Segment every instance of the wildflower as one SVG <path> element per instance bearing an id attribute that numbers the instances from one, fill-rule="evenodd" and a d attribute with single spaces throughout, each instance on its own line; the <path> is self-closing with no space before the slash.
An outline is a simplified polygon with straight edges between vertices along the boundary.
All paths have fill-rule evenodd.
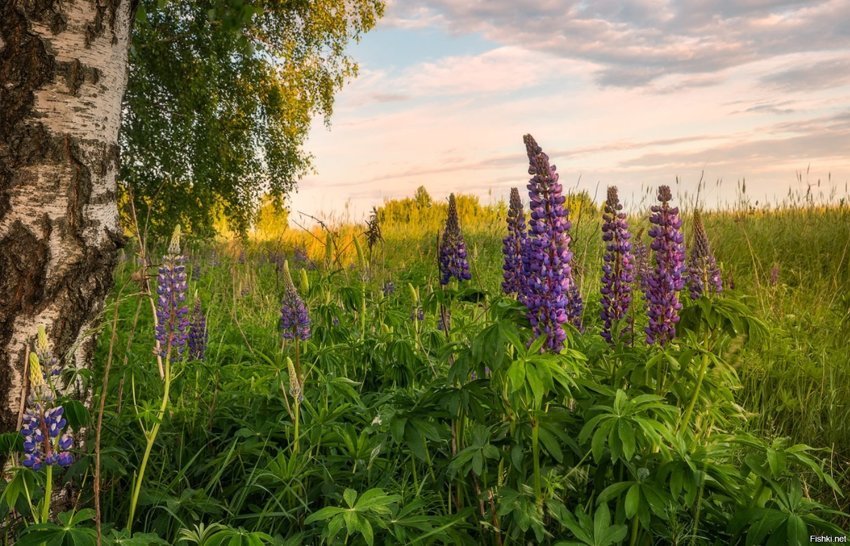
<path id="1" fill-rule="evenodd" d="M 34 470 L 39 470 L 46 465 L 70 466 L 73 460 L 70 450 L 73 446 L 73 436 L 66 431 L 67 422 L 64 416 L 64 408 L 60 405 L 55 405 L 56 393 L 51 379 L 59 374 L 58 360 L 50 354 L 44 327 L 40 325 L 37 344 L 35 353 L 30 353 L 30 391 L 22 421 L 21 434 L 24 439 L 24 450 L 23 465 Z M 45 362 L 45 368 L 41 367 L 41 362 Z"/>
<path id="2" fill-rule="evenodd" d="M 572 275 L 570 244 L 568 213 L 564 206 L 565 200 L 556 167 L 549 164 L 549 159 L 531 135 L 525 135 L 524 139 L 530 164 L 528 173 L 533 175 L 528 185 L 530 200 L 530 214 L 527 245 L 523 257 L 523 266 L 526 276 L 522 301 L 528 306 L 528 316 L 536 335 L 546 335 L 545 349 L 556 352 L 562 348 L 566 335 L 562 326 L 569 319 L 577 320 L 576 311 L 580 313 L 581 305 Z M 570 303 L 569 299 L 578 300 Z"/>
<path id="3" fill-rule="evenodd" d="M 303 401 L 303 393 L 302 382 L 296 369 L 291 359 L 287 358 L 287 367 L 288 371 L 290 388 L 289 389 L 289 394 L 295 399 L 300 402 Z"/>
<path id="4" fill-rule="evenodd" d="M 780 271 L 780 267 L 778 263 L 774 263 L 772 267 L 770 272 L 769 283 L 770 286 L 777 286 L 779 282 Z"/>
<path id="5" fill-rule="evenodd" d="M 383 284 L 382 291 L 385 297 L 388 296 L 392 295 L 395 291 L 395 287 L 393 282 L 391 281 L 387 281 Z"/>
<path id="6" fill-rule="evenodd" d="M 288 262 L 284 262 L 284 292 L 281 309 L 280 326 L 282 337 L 287 340 L 299 339 L 303 341 L 309 339 L 311 335 L 310 326 L 310 318 L 305 304 L 298 293 L 293 282 L 289 271 Z"/>
<path id="7" fill-rule="evenodd" d="M 647 281 L 648 287 L 647 293 L 649 324 L 645 330 L 647 343 L 664 345 L 675 337 L 675 327 L 679 320 L 679 311 L 682 307 L 677 293 L 684 288 L 684 258 L 683 239 L 678 208 L 668 206 L 672 196 L 669 186 L 661 185 L 658 191 L 658 200 L 660 204 L 651 207 L 652 214 L 650 218 L 652 226 L 649 233 L 653 239 L 651 247 L 655 255 L 655 268 L 651 273 Z"/>
<path id="8" fill-rule="evenodd" d="M 508 235 L 503 240 L 503 249 L 504 259 L 502 288 L 505 294 L 522 294 L 524 277 L 522 253 L 527 241 L 525 218 L 523 207 L 517 188 L 511 188 L 509 210 L 507 216 Z"/>
<path id="9" fill-rule="evenodd" d="M 689 258 L 687 282 L 691 298 L 695 300 L 705 293 L 708 295 L 722 292 L 723 286 L 719 267 L 711 250 L 707 234 L 699 211 L 694 211 L 693 243 Z"/>
<path id="10" fill-rule="evenodd" d="M 651 274 L 649 263 L 650 259 L 650 253 L 648 248 L 642 239 L 642 235 L 643 229 L 641 228 L 638 232 L 632 246 L 635 264 L 634 272 L 635 274 L 635 279 L 639 282 L 641 289 L 644 293 L 648 290 L 648 280 Z"/>
<path id="11" fill-rule="evenodd" d="M 155 331 L 159 349 L 160 356 L 165 357 L 172 354 L 182 355 L 185 350 L 189 327 L 188 318 L 188 307 L 184 304 L 188 288 L 185 267 L 186 258 L 181 254 L 179 242 L 180 230 L 179 225 L 175 230 L 168 252 L 164 257 L 158 272 L 156 311 L 157 323 Z"/>
<path id="12" fill-rule="evenodd" d="M 368 247 L 371 252 L 378 242 L 383 242 L 383 239 L 377 209 L 373 207 L 371 212 L 371 216 L 367 221 L 367 230 L 365 233 Z"/>
<path id="13" fill-rule="evenodd" d="M 208 339 L 208 335 L 206 327 L 206 318 L 202 308 L 200 299 L 196 297 L 190 320 L 188 339 L 189 354 L 190 358 L 197 360 L 203 360 L 205 356 L 205 352 Z"/>
<path id="14" fill-rule="evenodd" d="M 634 279 L 634 257 L 631 251 L 631 236 L 623 207 L 619 200 L 617 188 L 612 186 L 608 188 L 603 215 L 602 238 L 606 245 L 602 268 L 603 272 L 601 294 L 601 317 L 603 324 L 602 337 L 607 341 L 612 342 L 612 327 L 619 321 L 626 317 L 631 300 L 632 283 Z"/>
<path id="15" fill-rule="evenodd" d="M 425 316 L 424 309 L 420 306 L 415 306 L 411 312 L 411 320 L 416 321 L 420 321 L 418 322 L 424 321 Z"/>
<path id="16" fill-rule="evenodd" d="M 440 242 L 439 249 L 439 267 L 441 276 L 440 281 L 442 285 L 447 285 L 453 276 L 459 281 L 471 280 L 467 255 L 466 246 L 460 229 L 455 198 L 454 194 L 450 194 L 447 218 Z"/>

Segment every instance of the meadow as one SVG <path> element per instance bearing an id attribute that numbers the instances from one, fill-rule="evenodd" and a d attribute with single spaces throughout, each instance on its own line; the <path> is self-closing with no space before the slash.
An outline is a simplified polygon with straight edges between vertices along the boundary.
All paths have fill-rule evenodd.
<path id="1" fill-rule="evenodd" d="M 811 535 L 845 536 L 850 480 L 850 349 L 850 207 L 842 200 L 794 196 L 772 207 L 750 205 L 743 191 L 736 202 L 701 215 L 722 275 L 724 291 L 692 300 L 685 288 L 675 338 L 663 345 L 645 343 L 646 303 L 636 280 L 629 314 L 609 344 L 602 336 L 603 211 L 586 195 L 569 195 L 574 280 L 583 302 L 578 325 L 566 325 L 563 349 L 548 351 L 515 295 L 502 293 L 507 204 L 480 205 L 474 197 L 458 196 L 458 212 L 471 279 L 441 284 L 437 235 L 444 228 L 448 208 L 423 197 L 385 203 L 367 226 L 338 221 L 246 240 L 205 241 L 184 237 L 169 250 L 167 241 L 132 240 L 122 252 L 112 294 L 103 310 L 94 370 L 73 377 L 93 390 L 84 403 L 61 399 L 69 426 L 78 432 L 73 464 L 52 474 L 23 467 L 9 475 L 0 494 L 6 543 L 22 544 L 371 544 L 808 544 Z M 185 263 L 187 321 L 205 326 L 190 335 L 182 355 L 162 345 L 162 329 L 175 322 L 157 311 L 157 284 Z M 633 239 L 649 242 L 653 187 L 627 217 Z M 686 245 L 691 252 L 696 196 L 678 195 Z M 50 482 L 60 494 L 58 523 L 47 521 L 43 491 Z M 6 437 L 4 450 L 21 451 L 21 439 Z"/>

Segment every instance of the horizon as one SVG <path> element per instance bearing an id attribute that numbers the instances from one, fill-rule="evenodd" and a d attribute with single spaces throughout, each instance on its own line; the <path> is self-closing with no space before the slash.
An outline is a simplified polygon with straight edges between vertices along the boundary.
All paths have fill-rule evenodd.
<path id="1" fill-rule="evenodd" d="M 850 19 L 850 4 L 834 1 L 805 2 L 753 0 L 735 3 L 724 0 L 602 2 L 517 2 L 506 0 L 472 4 L 451 0 L 427 0 L 413 7 L 391 0 L 380 23 L 349 49 L 361 72 L 337 94 L 329 129 L 315 118 L 305 149 L 313 154 L 316 173 L 303 177 L 287 202 L 292 215 L 302 212 L 319 217 L 346 215 L 358 222 L 383 201 L 411 196 L 422 185 L 438 201 L 452 192 L 476 195 L 484 205 L 506 199 L 511 186 L 524 187 L 528 180 L 522 134 L 531 133 L 558 168 L 565 190 L 586 191 L 599 202 L 609 184 L 618 186 L 625 201 L 642 197 L 646 187 L 668 184 L 682 194 L 694 195 L 702 178 L 701 202 L 707 209 L 732 200 L 744 179 L 750 201 L 780 203 L 790 191 L 801 193 L 820 182 L 820 192 L 846 198 L 850 164 L 845 151 L 850 145 L 850 33 L 839 24 Z"/>

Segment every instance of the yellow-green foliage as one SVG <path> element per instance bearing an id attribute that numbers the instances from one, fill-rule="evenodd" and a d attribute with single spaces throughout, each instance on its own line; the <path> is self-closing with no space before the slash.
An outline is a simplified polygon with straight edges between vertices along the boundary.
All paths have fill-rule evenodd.
<path id="1" fill-rule="evenodd" d="M 288 227 L 288 213 L 283 207 L 281 203 L 276 203 L 274 199 L 270 196 L 266 195 L 263 199 L 256 218 L 252 232 L 252 236 L 255 240 L 262 241 L 276 241 L 283 240 Z"/>

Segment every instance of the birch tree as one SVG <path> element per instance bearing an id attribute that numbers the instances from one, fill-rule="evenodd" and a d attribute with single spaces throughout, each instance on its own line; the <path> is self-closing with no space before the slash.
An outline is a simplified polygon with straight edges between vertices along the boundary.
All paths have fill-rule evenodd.
<path id="1" fill-rule="evenodd" d="M 27 347 L 31 347 L 39 324 L 46 325 L 55 354 L 67 354 L 72 365 L 85 366 L 93 349 L 93 338 L 86 335 L 111 285 L 111 274 L 121 239 L 116 202 L 116 174 L 119 168 L 117 142 L 121 119 L 121 104 L 127 80 L 127 62 L 132 10 L 131 0 L 0 0 L 0 431 L 11 431 L 19 426 L 26 386 L 25 366 Z"/>

